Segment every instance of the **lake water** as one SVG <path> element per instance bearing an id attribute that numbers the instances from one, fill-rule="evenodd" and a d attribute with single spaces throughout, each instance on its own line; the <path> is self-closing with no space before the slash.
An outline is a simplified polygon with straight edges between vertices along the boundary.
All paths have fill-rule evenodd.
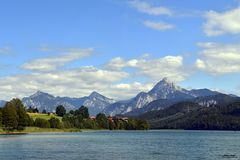
<path id="1" fill-rule="evenodd" d="M 37 160 L 41 159 L 46 160 L 92 160 L 96 159 L 103 160 L 196 160 L 214 160 L 229 159 L 231 160 L 240 159 L 240 132 L 222 131 L 168 131 L 96 131 L 76 133 L 41 134 L 24 135 L 14 136 L 0 136 L 0 160 Z"/>

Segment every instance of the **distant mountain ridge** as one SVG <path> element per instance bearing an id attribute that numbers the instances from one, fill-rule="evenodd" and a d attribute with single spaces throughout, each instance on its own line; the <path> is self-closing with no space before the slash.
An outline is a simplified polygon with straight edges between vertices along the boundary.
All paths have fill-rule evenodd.
<path id="1" fill-rule="evenodd" d="M 106 97 L 96 92 L 92 92 L 89 96 L 79 97 L 81 98 L 75 98 L 54 96 L 50 94 L 39 91 L 32 95 L 28 97 L 21 99 L 26 107 L 31 107 L 38 108 L 39 111 L 46 110 L 51 112 L 55 110 L 58 105 L 62 105 L 68 110 L 74 110 L 78 109 L 81 105 L 87 106 L 91 115 L 95 115 L 101 112 L 105 113 L 107 115 L 114 115 L 137 116 L 143 114 L 147 112 L 156 110 L 158 111 L 180 102 L 187 101 L 199 104 L 200 105 L 208 106 L 212 104 L 224 103 L 230 101 L 231 103 L 231 98 L 227 97 L 232 97 L 239 98 L 234 95 L 225 95 L 218 92 L 207 89 L 196 89 L 188 90 L 177 86 L 166 78 L 164 78 L 156 84 L 149 92 L 140 92 L 134 97 L 128 100 L 116 101 L 112 99 Z M 0 101 L 0 107 L 7 103 L 4 101 Z"/>
<path id="2" fill-rule="evenodd" d="M 94 91 L 88 96 L 78 98 L 62 97 L 57 96 L 56 98 L 55 96 L 39 91 L 34 94 L 28 97 L 26 97 L 22 99 L 23 103 L 26 107 L 31 107 L 38 108 L 39 112 L 45 109 L 50 112 L 55 111 L 55 108 L 59 105 L 63 105 L 68 111 L 71 110 L 75 110 L 82 106 L 83 105 L 87 107 L 88 107 L 90 115 L 95 115 L 102 111 L 105 107 L 115 102 L 115 100 L 106 97 Z"/>
<path id="3" fill-rule="evenodd" d="M 217 94 L 219 94 L 219 92 L 208 90 L 210 89 L 201 89 L 187 90 L 178 86 L 171 82 L 166 78 L 164 78 L 159 82 L 148 92 L 142 92 L 138 94 L 133 98 L 127 101 L 120 101 L 112 104 L 104 109 L 104 113 L 111 115 L 121 114 L 130 115 L 135 115 L 143 113 L 148 111 L 161 109 L 161 108 L 169 106 L 177 102 L 185 100 L 193 99 L 199 97 L 209 96 L 213 96 Z M 153 104 L 154 101 L 158 101 L 158 105 L 157 103 Z M 159 103 L 163 103 L 160 106 Z"/>

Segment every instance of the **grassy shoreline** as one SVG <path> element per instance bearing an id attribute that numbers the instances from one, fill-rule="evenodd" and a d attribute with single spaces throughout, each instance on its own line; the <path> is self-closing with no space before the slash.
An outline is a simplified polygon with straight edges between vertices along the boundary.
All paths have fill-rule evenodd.
<path id="1" fill-rule="evenodd" d="M 21 131 L 19 131 L 7 132 L 3 130 L 0 127 L 0 135 L 16 135 L 27 134 L 42 133 L 55 133 L 70 132 L 81 132 L 81 129 L 76 128 L 72 128 L 66 129 L 67 128 L 62 129 L 50 128 L 46 128 L 30 127 L 26 127 L 25 130 Z"/>

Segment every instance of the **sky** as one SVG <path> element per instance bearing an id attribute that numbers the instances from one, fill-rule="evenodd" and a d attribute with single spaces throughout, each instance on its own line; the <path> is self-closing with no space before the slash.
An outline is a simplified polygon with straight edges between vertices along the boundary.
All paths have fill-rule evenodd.
<path id="1" fill-rule="evenodd" d="M 7 100 L 16 97 L 21 98 L 32 94 L 39 90 L 58 96 L 80 97 L 89 95 L 92 91 L 96 91 L 108 97 L 116 99 L 129 99 L 141 91 L 148 91 L 159 81 L 165 77 L 182 87 L 189 89 L 196 88 L 207 88 L 218 91 L 240 95 L 240 0 L 203 0 L 199 1 L 187 0 L 83 0 L 34 0 L 0 0 L 0 99 Z"/>

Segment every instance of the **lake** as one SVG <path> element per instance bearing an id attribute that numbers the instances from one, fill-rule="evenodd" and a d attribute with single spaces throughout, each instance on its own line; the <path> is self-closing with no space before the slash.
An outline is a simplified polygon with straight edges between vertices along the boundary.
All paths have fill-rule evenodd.
<path id="1" fill-rule="evenodd" d="M 77 133 L 61 133 L 39 134 L 3 136 L 2 134 L 0 137 L 0 160 L 37 160 L 42 159 L 47 160 L 92 160 L 96 159 L 105 160 L 189 160 L 204 160 L 202 159 L 211 160 L 228 159 L 232 160 L 236 159 L 240 159 L 240 132 L 228 131 L 184 131 L 163 130 L 159 131 L 92 131 Z"/>

